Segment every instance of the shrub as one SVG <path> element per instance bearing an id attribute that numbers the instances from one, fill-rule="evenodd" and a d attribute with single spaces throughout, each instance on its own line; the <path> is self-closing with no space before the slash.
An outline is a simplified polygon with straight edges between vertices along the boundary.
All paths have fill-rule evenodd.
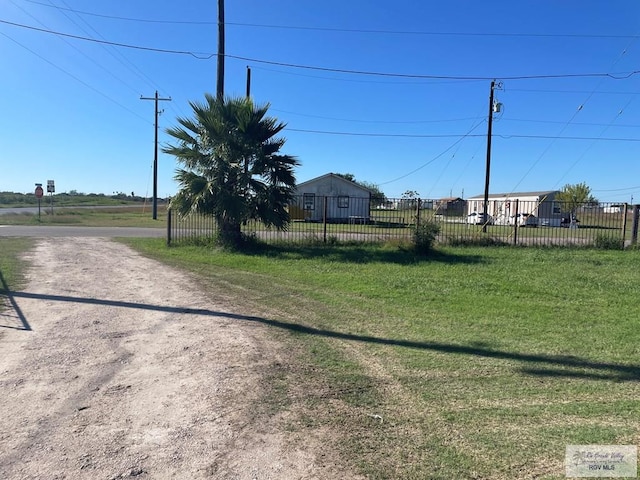
<path id="1" fill-rule="evenodd" d="M 595 246 L 597 249 L 616 250 L 622 250 L 624 247 L 624 243 L 622 239 L 617 237 L 604 234 L 598 234 L 595 239 Z"/>
<path id="2" fill-rule="evenodd" d="M 430 221 L 426 221 L 415 227 L 413 234 L 413 247 L 417 253 L 427 253 L 432 251 L 434 243 L 440 231 L 440 227 L 438 223 Z"/>

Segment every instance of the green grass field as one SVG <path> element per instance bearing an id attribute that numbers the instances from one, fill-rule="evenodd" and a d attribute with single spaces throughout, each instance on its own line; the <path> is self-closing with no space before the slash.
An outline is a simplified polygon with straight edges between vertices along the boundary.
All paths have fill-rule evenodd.
<path id="1" fill-rule="evenodd" d="M 12 309 L 11 300 L 4 292 L 20 289 L 26 281 L 24 276 L 27 265 L 26 261 L 22 259 L 21 255 L 32 247 L 33 243 L 33 239 L 17 238 L 6 238 L 2 237 L 0 240 L 0 318 L 7 309 Z M 6 322 L 1 322 L 7 325 L 18 326 L 15 319 L 12 311 Z M 0 327 L 0 336 L 3 336 L 3 328 Z"/>
<path id="2" fill-rule="evenodd" d="M 53 216 L 47 208 L 42 209 L 39 219 L 37 214 L 0 214 L 0 224 L 9 225 L 66 225 L 96 227 L 147 227 L 166 228 L 166 206 L 158 206 L 158 219 L 153 221 L 151 205 L 134 205 L 109 208 L 54 208 Z"/>
<path id="3" fill-rule="evenodd" d="M 161 240 L 127 240 L 144 253 L 194 272 L 207 284 L 242 299 L 239 314 L 259 314 L 274 336 L 285 343 L 291 362 L 273 374 L 273 392 L 265 401 L 275 409 L 289 409 L 292 413 L 285 428 L 303 435 L 329 426 L 343 433 L 334 443 L 346 463 L 371 479 L 564 479 L 564 453 L 567 444 L 640 444 L 640 344 L 636 328 L 640 312 L 635 291 L 640 261 L 640 251 L 600 251 L 580 249 L 441 248 L 429 258 L 414 257 L 411 253 L 384 247 L 337 247 L 333 248 L 275 247 L 251 254 L 227 253 L 200 247 L 166 248 Z"/>

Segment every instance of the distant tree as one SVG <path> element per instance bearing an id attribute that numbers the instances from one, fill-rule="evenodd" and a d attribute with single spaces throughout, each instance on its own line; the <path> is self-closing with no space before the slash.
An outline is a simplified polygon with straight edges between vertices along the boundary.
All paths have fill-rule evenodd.
<path id="1" fill-rule="evenodd" d="M 365 181 L 358 181 L 353 174 L 349 173 L 344 174 L 336 173 L 335 175 L 357 184 L 371 191 L 371 201 L 374 206 L 383 205 L 386 203 L 387 199 L 386 195 L 382 191 L 379 186 L 373 183 Z"/>
<path id="2" fill-rule="evenodd" d="M 562 189 L 555 197 L 555 201 L 561 203 L 565 211 L 575 214 L 576 210 L 580 207 L 594 204 L 598 202 L 596 198 L 591 193 L 590 187 L 586 185 L 587 184 L 583 182 L 576 184 L 566 184 Z"/>
<path id="3" fill-rule="evenodd" d="M 206 93 L 204 103 L 190 102 L 195 117 L 177 119 L 180 126 L 168 129 L 167 133 L 177 140 L 177 144 L 165 147 L 162 151 L 173 156 L 185 167 L 176 170 L 175 178 L 181 188 L 171 201 L 171 205 L 181 214 L 194 212 L 215 217 L 219 239 L 223 244 L 238 247 L 242 242 L 241 224 L 252 219 L 263 222 L 266 226 L 284 230 L 290 221 L 287 206 L 291 200 L 295 185 L 294 167 L 299 164 L 295 157 L 278 153 L 285 143 L 285 138 L 275 137 L 285 128 L 285 124 L 267 115 L 268 105 L 257 106 L 248 98 L 219 98 Z"/>
<path id="4" fill-rule="evenodd" d="M 344 174 L 338 173 L 334 174 L 336 175 L 347 180 L 352 182 L 357 183 L 353 174 L 349 173 Z"/>
<path id="5" fill-rule="evenodd" d="M 402 194 L 402 198 L 401 202 L 402 208 L 415 208 L 417 204 L 417 200 L 419 197 L 419 193 L 414 190 L 407 190 Z"/>
<path id="6" fill-rule="evenodd" d="M 356 182 L 360 185 L 370 190 L 371 192 L 371 201 L 373 206 L 381 206 L 386 204 L 387 200 L 386 196 L 379 187 L 378 185 L 369 182 L 364 181 L 360 182 Z"/>

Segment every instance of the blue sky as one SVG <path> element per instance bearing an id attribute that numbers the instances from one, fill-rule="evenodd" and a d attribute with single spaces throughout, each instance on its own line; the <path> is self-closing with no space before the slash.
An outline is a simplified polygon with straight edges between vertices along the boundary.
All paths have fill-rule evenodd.
<path id="1" fill-rule="evenodd" d="M 298 180 L 303 181 L 328 172 L 351 173 L 359 180 L 377 184 L 391 198 L 413 189 L 424 198 L 478 195 L 484 190 L 489 88 L 493 77 L 501 83 L 494 96 L 504 107 L 493 119 L 491 193 L 558 189 L 567 183 L 586 182 L 601 201 L 640 201 L 640 72 L 640 4 L 635 0 L 530 0 L 481 2 L 466 0 L 439 2 L 361 0 L 310 2 L 287 0 L 226 0 L 226 95 L 245 95 L 246 66 L 252 69 L 251 95 L 259 103 L 270 102 L 272 115 L 287 123 L 285 152 L 299 157 Z M 202 101 L 205 92 L 216 92 L 217 0 L 180 2 L 131 0 L 0 0 L 0 61 L 1 111 L 0 190 L 32 192 L 35 183 L 55 179 L 57 192 L 132 193 L 151 196 L 154 137 L 154 102 L 139 100 L 158 93 L 173 100 L 161 103 L 160 143 L 171 141 L 163 129 L 175 124 L 176 116 L 190 116 L 189 101 Z M 176 193 L 174 158 L 159 153 L 159 196 Z M 37 31 L 24 26 L 133 46 L 195 53 L 190 55 L 111 46 Z M 370 75 L 345 71 L 393 74 Z"/>

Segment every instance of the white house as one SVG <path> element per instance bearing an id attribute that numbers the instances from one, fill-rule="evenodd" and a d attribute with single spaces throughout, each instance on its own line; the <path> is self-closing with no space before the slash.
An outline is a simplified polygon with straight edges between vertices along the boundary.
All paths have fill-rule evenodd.
<path id="1" fill-rule="evenodd" d="M 488 206 L 487 211 L 494 219 L 502 217 L 508 218 L 516 214 L 516 209 L 518 214 L 532 214 L 538 217 L 538 225 L 556 226 L 560 226 L 563 215 L 562 204 L 555 201 L 555 197 L 560 191 L 554 190 L 555 191 L 521 192 L 490 194 L 488 197 Z M 484 195 L 479 195 L 467 199 L 467 214 L 475 212 L 484 212 Z"/>
<path id="2" fill-rule="evenodd" d="M 290 210 L 292 219 L 303 219 L 309 221 L 323 221 L 345 223 L 367 223 L 370 218 L 370 202 L 372 191 L 358 184 L 333 173 L 329 173 L 298 184 L 296 188 L 296 196 Z"/>

